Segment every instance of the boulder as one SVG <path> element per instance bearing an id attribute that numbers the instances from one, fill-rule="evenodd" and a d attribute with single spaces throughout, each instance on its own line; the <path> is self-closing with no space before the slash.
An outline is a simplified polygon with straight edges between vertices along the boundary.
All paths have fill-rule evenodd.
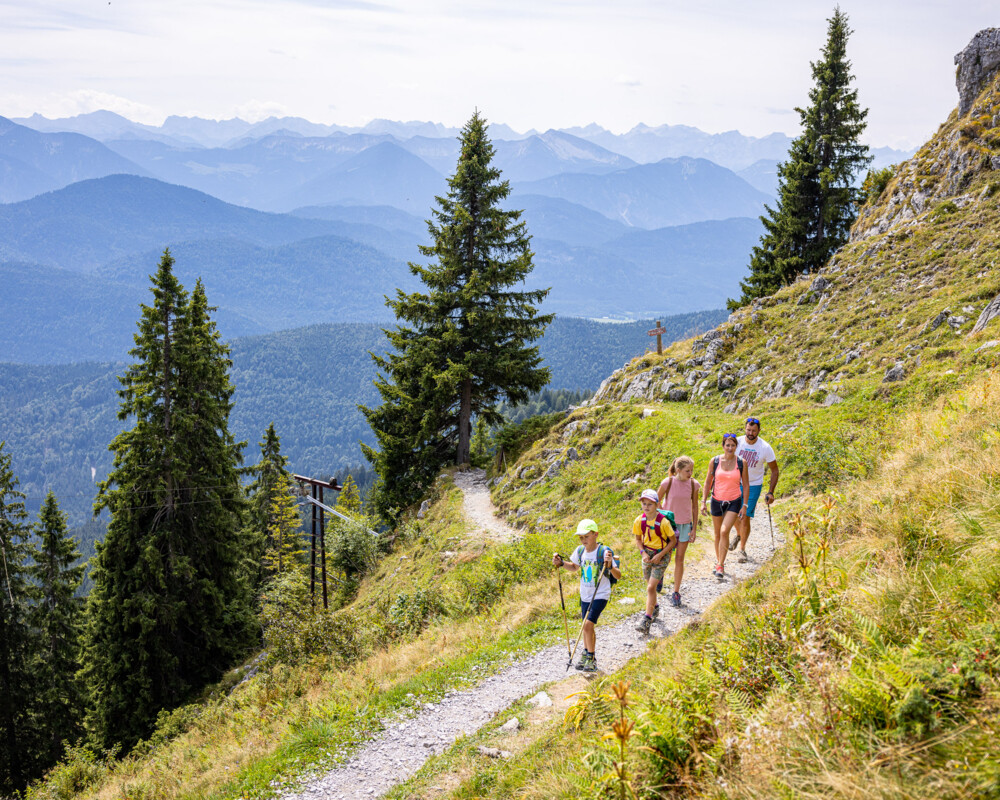
<path id="1" fill-rule="evenodd" d="M 1000 68 L 1000 28 L 988 28 L 978 32 L 964 49 L 954 57 L 954 62 L 957 67 L 956 74 L 956 83 L 959 95 L 959 114 L 964 115 L 970 110 L 977 97 L 986 84 Z"/>
<path id="2" fill-rule="evenodd" d="M 883 379 L 883 383 L 888 382 L 895 382 L 903 380 L 905 377 L 905 369 L 902 362 L 897 362 L 892 366 L 886 369 Z"/>
<path id="3" fill-rule="evenodd" d="M 1000 314 L 1000 294 L 998 294 L 982 311 L 971 331 L 970 335 L 976 334 L 983 330 L 989 322 Z"/>
<path id="4" fill-rule="evenodd" d="M 935 330 L 951 316 L 951 310 L 947 308 L 943 310 L 931 320 L 926 323 L 921 333 L 929 333 Z"/>
<path id="5" fill-rule="evenodd" d="M 424 500 L 421 505 L 418 511 L 417 515 L 417 519 L 424 519 L 428 510 L 430 506 L 430 500 Z"/>
<path id="6" fill-rule="evenodd" d="M 667 393 L 667 400 L 674 402 L 686 402 L 689 398 L 690 393 L 689 390 L 683 387 L 678 386 L 670 389 Z"/>

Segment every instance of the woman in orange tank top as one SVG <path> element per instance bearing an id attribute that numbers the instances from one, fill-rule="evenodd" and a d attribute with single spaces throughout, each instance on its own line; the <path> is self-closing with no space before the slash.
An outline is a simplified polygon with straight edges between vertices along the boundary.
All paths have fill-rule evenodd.
<path id="1" fill-rule="evenodd" d="M 720 580 L 724 580 L 724 564 L 728 551 L 729 533 L 735 522 L 746 513 L 749 483 L 746 464 L 735 455 L 737 447 L 737 435 L 727 432 L 722 439 L 723 453 L 711 460 L 704 485 L 702 511 L 709 514 L 708 504 L 711 497 L 711 513 L 714 530 L 714 542 L 716 554 L 716 565 L 712 573 Z"/>

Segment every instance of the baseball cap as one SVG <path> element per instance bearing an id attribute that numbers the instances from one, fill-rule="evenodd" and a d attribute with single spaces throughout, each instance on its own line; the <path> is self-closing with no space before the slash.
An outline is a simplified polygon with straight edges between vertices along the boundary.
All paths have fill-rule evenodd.
<path id="1" fill-rule="evenodd" d="M 582 536 L 586 535 L 590 532 L 598 532 L 598 525 L 593 519 L 584 519 L 579 522 L 575 535 Z"/>
<path id="2" fill-rule="evenodd" d="M 658 494 L 655 490 L 651 489 L 646 489 L 640 494 L 640 499 L 647 499 L 652 501 L 658 504 L 659 501 Z"/>

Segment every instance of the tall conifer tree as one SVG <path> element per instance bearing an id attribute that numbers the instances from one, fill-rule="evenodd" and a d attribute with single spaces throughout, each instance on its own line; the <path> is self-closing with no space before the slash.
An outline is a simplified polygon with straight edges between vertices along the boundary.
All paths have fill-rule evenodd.
<path id="1" fill-rule="evenodd" d="M 387 302 L 399 321 L 396 329 L 386 331 L 394 350 L 385 357 L 372 356 L 382 373 L 376 383 L 383 402 L 377 409 L 362 408 L 377 438 L 379 449 L 364 447 L 366 455 L 375 466 L 380 479 L 372 490 L 373 506 L 382 513 L 408 505 L 420 497 L 445 463 L 469 464 L 472 416 L 482 416 L 489 424 L 502 421 L 495 408 L 500 399 L 521 403 L 547 383 L 549 375 L 533 342 L 541 336 L 553 315 L 540 315 L 536 307 L 549 291 L 518 288 L 533 269 L 529 239 L 520 211 L 502 209 L 511 189 L 492 162 L 494 150 L 487 136 L 487 122 L 476 112 L 460 133 L 460 157 L 445 197 L 439 197 L 428 226 L 434 244 L 420 247 L 422 254 L 436 260 L 427 266 L 410 263 L 410 270 L 426 285 L 426 292 L 398 293 Z"/>
<path id="2" fill-rule="evenodd" d="M 254 587 L 257 592 L 264 579 L 284 571 L 296 563 L 302 551 L 300 536 L 300 517 L 290 493 L 292 478 L 286 466 L 288 459 L 280 453 L 280 440 L 272 422 L 265 432 L 260 443 L 261 460 L 250 469 L 255 477 L 249 488 L 250 494 L 248 524 L 248 538 L 255 563 Z"/>
<path id="3" fill-rule="evenodd" d="M 773 292 L 795 280 L 799 274 L 815 272 L 846 242 L 861 199 L 861 192 L 855 185 L 856 176 L 872 162 L 867 146 L 860 143 L 868 111 L 859 105 L 857 90 L 852 88 L 851 64 L 847 57 L 847 43 L 851 32 L 847 17 L 838 6 L 828 21 L 828 36 L 819 61 L 811 63 L 814 85 L 809 94 L 810 105 L 805 109 L 797 108 L 803 131 L 792 143 L 787 160 L 778 167 L 778 205 L 761 218 L 766 231 L 752 252 L 749 277 L 741 283 L 742 297 L 727 304 L 733 309 Z"/>
<path id="4" fill-rule="evenodd" d="M 30 671 L 38 643 L 28 623 L 29 605 L 38 594 L 29 578 L 29 562 L 34 558 L 34 549 L 30 543 L 23 493 L 18 490 L 19 482 L 12 469 L 10 456 L 4 451 L 5 442 L 0 441 L 0 796 L 6 796 L 22 789 L 35 774 L 39 764 L 36 731 L 31 716 L 35 688 Z"/>
<path id="5" fill-rule="evenodd" d="M 82 690 L 77 673 L 79 669 L 79 640 L 82 624 L 83 601 L 76 594 L 82 580 L 85 568 L 74 540 L 69 534 L 65 515 L 60 511 L 55 494 L 50 490 L 40 511 L 35 530 L 38 540 L 38 550 L 30 572 L 39 596 L 30 614 L 30 623 L 40 639 L 33 666 L 35 725 L 38 731 L 40 756 L 46 765 L 54 764 L 63 754 L 63 741 L 74 742 L 80 735 L 84 703 Z"/>
<path id="6" fill-rule="evenodd" d="M 119 418 L 134 422 L 109 445 L 114 454 L 113 470 L 100 486 L 95 512 L 105 508 L 112 512 L 105 540 L 98 547 L 89 602 L 84 661 L 90 699 L 87 723 L 98 742 L 106 747 L 118 743 L 128 747 L 148 734 L 159 710 L 179 704 L 207 682 L 217 679 L 250 642 L 252 617 L 242 555 L 243 494 L 239 482 L 239 448 L 227 430 L 233 389 L 228 376 L 228 351 L 217 334 L 200 282 L 190 298 L 172 272 L 174 260 L 166 250 L 152 279 L 153 305 L 143 307 L 131 355 L 134 361 L 121 378 Z"/>

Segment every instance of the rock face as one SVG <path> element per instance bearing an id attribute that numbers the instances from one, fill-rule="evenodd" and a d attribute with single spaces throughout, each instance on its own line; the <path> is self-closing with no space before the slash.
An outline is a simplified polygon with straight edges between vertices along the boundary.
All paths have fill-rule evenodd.
<path id="1" fill-rule="evenodd" d="M 956 82 L 959 94 L 959 114 L 964 115 L 969 111 L 976 98 L 985 85 L 1000 68 L 1000 28 L 987 28 L 976 34 L 966 48 L 956 55 L 954 61 L 957 67 Z"/>
<path id="2" fill-rule="evenodd" d="M 980 315 L 970 334 L 971 335 L 978 333 L 983 330 L 992 319 L 1000 315 L 1000 293 L 983 309 Z"/>

